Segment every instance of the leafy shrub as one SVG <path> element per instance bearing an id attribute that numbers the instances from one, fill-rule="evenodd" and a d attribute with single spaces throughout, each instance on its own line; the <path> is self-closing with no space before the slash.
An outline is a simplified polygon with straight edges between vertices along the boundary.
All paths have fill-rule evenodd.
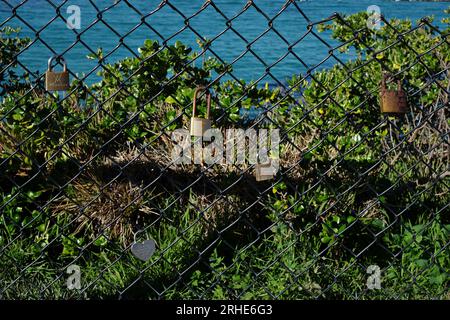
<path id="1" fill-rule="evenodd" d="M 58 276 L 67 262 L 76 261 L 87 269 L 87 297 L 109 297 L 139 278 L 138 283 L 126 293 L 128 297 L 156 297 L 162 290 L 168 298 L 243 298 L 247 299 L 288 298 L 352 298 L 351 292 L 362 292 L 362 298 L 407 297 L 445 297 L 449 279 L 448 243 L 449 223 L 448 166 L 449 156 L 448 72 L 450 49 L 445 37 L 423 21 L 420 27 L 411 31 L 411 21 L 394 21 L 377 32 L 365 28 L 366 14 L 361 13 L 320 26 L 343 44 L 341 51 L 355 50 L 357 59 L 327 69 L 289 79 L 290 93 L 242 81 L 212 81 L 216 75 L 225 74 L 231 68 L 211 58 L 200 67 L 191 62 L 199 56 L 180 42 L 165 47 L 154 41 L 146 40 L 136 56 L 106 65 L 101 50 L 89 57 L 104 65 L 99 82 L 88 87 L 76 79 L 71 84 L 71 95 L 64 99 L 31 87 L 28 75 L 19 76 L 12 72 L 0 79 L 3 91 L 0 107 L 0 169 L 1 218 L 0 243 L 5 253 L 0 255 L 0 266 L 10 271 L 0 282 L 8 297 L 22 297 L 26 284 L 9 256 L 16 255 L 23 265 L 40 264 L 45 270 L 30 268 L 45 283 Z M 194 87 L 209 84 L 214 94 L 213 125 L 217 127 L 278 127 L 282 130 L 281 163 L 286 170 L 281 181 L 274 183 L 271 193 L 261 196 L 250 191 L 244 181 L 236 181 L 241 172 L 223 170 L 209 171 L 205 175 L 229 195 L 218 194 L 212 185 L 197 181 L 199 169 L 193 165 L 175 168 L 169 164 L 168 135 L 174 128 L 189 127 Z M 411 113 L 402 118 L 382 116 L 379 111 L 379 85 L 383 69 L 397 74 L 408 94 Z M 133 240 L 133 234 L 142 229 L 158 243 L 158 253 L 142 266 L 124 251 Z M 8 38 L 15 30 L 4 28 L 0 34 L 6 45 L 1 48 L 2 66 L 15 65 L 15 56 L 30 43 L 28 39 Z M 365 292 L 366 266 L 380 264 L 386 275 L 384 293 Z M 45 292 L 45 296 L 70 297 L 58 282 Z M 251 108 L 261 113 L 255 119 L 244 115 Z M 405 284 L 412 276 L 418 286 Z M 204 114 L 206 105 L 202 102 L 199 109 Z"/>

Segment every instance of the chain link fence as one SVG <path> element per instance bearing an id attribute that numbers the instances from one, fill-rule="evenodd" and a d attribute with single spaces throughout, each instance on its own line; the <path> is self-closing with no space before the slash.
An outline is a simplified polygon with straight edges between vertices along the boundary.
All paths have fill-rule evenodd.
<path id="1" fill-rule="evenodd" d="M 448 19 L 441 22 L 426 17 L 414 24 L 404 20 L 392 20 L 365 12 L 347 16 L 336 13 L 321 21 L 311 21 L 297 1 L 280 2 L 276 15 L 267 15 L 261 1 L 247 1 L 235 12 L 225 12 L 218 1 L 200 2 L 194 13 L 185 14 L 174 1 L 153 2 L 144 9 L 133 1 L 119 0 L 106 5 L 90 0 L 69 18 L 66 13 L 67 1 L 40 1 L 54 12 L 38 29 L 24 17 L 23 10 L 31 1 L 2 1 L 6 18 L 1 22 L 0 187 L 0 298 L 5 299 L 78 299 L 95 298 L 160 299 L 449 299 L 450 239 L 450 207 L 449 80 L 450 52 Z M 45 47 L 49 55 L 31 57 L 44 63 L 52 56 L 51 72 L 58 73 L 65 57 L 70 80 L 67 90 L 50 90 L 46 70 L 35 71 L 29 59 L 21 59 L 36 46 Z M 73 42 L 61 51 L 41 35 L 55 23 L 67 24 L 73 34 Z M 202 86 L 197 104 L 199 125 L 218 129 L 212 143 L 190 137 L 195 89 Z M 123 34 L 107 18 L 121 5 L 140 17 L 140 22 Z M 117 36 L 113 50 L 106 51 L 88 44 L 91 31 L 101 24 Z M 178 31 L 168 36 L 154 27 L 152 18 L 165 9 L 179 19 Z M 264 26 L 260 34 L 251 38 L 245 37 L 235 23 L 251 11 Z M 258 62 L 264 70 L 249 82 L 237 75 L 247 58 Z M 284 44 L 276 59 L 265 59 L 256 49 L 262 40 Z M 278 21 L 288 13 L 303 24 L 292 37 L 285 36 Z M 67 57 L 74 47 L 88 57 L 94 66 L 85 73 Z M 152 40 L 143 38 L 139 50 L 128 45 L 127 40 L 137 29 L 156 35 Z M 221 31 L 207 38 L 195 28 L 195 19 L 204 19 Z M 312 53 L 322 58 L 310 65 L 299 52 L 314 50 L 304 44 L 308 37 L 321 45 Z M 289 78 L 279 76 L 276 69 L 294 61 L 300 66 Z M 77 13 L 94 12 L 93 21 L 83 21 L 83 29 L 77 29 Z M 198 47 L 190 47 L 178 41 L 182 34 L 197 38 Z M 278 166 L 263 174 L 264 164 L 257 163 L 265 155 Z M 231 35 L 240 39 L 242 50 L 220 39 Z M 210 124 L 206 118 L 205 92 L 211 93 Z M 230 46 L 233 59 L 217 53 L 226 45 Z M 119 49 L 127 52 L 126 56 L 110 62 Z M 211 162 L 205 161 L 207 152 L 220 157 Z M 250 150 L 236 156 L 239 145 Z M 15 28 L 19 24 L 28 32 L 26 36 Z M 252 153 L 257 149 L 270 152 Z"/>

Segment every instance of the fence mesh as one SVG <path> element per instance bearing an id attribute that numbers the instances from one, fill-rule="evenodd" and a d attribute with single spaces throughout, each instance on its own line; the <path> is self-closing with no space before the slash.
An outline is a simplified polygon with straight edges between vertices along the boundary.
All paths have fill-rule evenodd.
<path id="1" fill-rule="evenodd" d="M 401 20 L 380 19 L 381 28 L 370 28 L 367 13 L 346 16 L 336 13 L 321 21 L 311 21 L 298 1 L 281 2 L 275 16 L 265 12 L 261 1 L 248 1 L 236 12 L 225 12 L 218 1 L 201 2 L 194 13 L 185 13 L 174 0 L 138 6 L 135 1 L 119 0 L 106 5 L 89 0 L 85 4 L 94 15 L 91 21 L 83 21 L 83 29 L 72 28 L 71 44 L 59 51 L 41 35 L 55 23 L 71 23 L 66 13 L 67 1 L 40 1 L 40 5 L 51 8 L 53 16 L 38 28 L 23 15 L 31 1 L 2 1 L 5 19 L 1 22 L 0 187 L 0 298 L 38 298 L 221 299 L 317 299 L 416 298 L 449 299 L 450 237 L 449 57 L 449 25 L 425 18 L 414 24 Z M 250 152 L 239 162 L 204 163 L 196 148 L 183 164 L 175 154 L 174 130 L 190 128 L 195 88 L 203 85 L 211 94 L 211 127 L 238 133 L 279 132 L 279 168 L 271 180 L 257 181 L 254 176 L 261 167 L 249 161 Z M 21 58 L 37 46 L 44 47 L 50 54 L 32 57 L 45 62 L 55 55 L 54 70 L 61 68 L 64 56 L 70 76 L 70 88 L 64 92 L 48 91 L 45 84 L 46 70 L 35 71 L 29 59 Z M 386 90 L 397 90 L 397 81 L 408 102 L 406 113 L 380 113 L 382 73 L 388 74 Z M 141 22 L 121 34 L 109 18 L 118 6 L 127 6 Z M 88 39 L 100 24 L 118 37 L 111 51 L 96 48 Z M 247 38 L 235 23 L 251 11 L 263 27 L 257 36 Z M 162 12 L 178 18 L 177 32 L 169 35 L 153 26 L 153 18 Z M 66 56 L 75 48 L 89 57 L 94 67 L 83 73 Z M 285 35 L 279 22 L 287 12 L 302 24 L 291 38 Z M 250 59 L 263 67 L 253 81 L 242 81 L 240 70 Z M 300 51 L 314 50 L 305 45 L 307 38 L 319 42 L 318 63 L 306 62 Z M 143 37 L 139 51 L 126 43 L 137 29 L 154 35 L 151 41 Z M 217 28 L 217 34 L 206 37 L 195 26 L 200 18 Z M 257 51 L 261 44 L 277 47 L 277 59 L 267 59 Z M 295 62 L 299 71 L 288 78 L 279 76 L 278 68 Z M 178 41 L 182 34 L 195 38 L 200 46 L 191 48 Z M 206 106 L 203 89 L 198 102 L 199 115 L 204 118 Z M 233 55 L 224 58 L 220 49 L 228 44 Z M 128 57 L 108 63 L 119 50 Z M 12 27 L 20 24 L 29 36 L 23 36 Z M 210 143 L 197 140 L 192 145 L 206 148 Z M 239 39 L 230 44 L 222 40 L 225 36 Z M 243 141 L 251 144 L 250 133 Z M 225 139 L 233 147 L 237 141 Z"/>

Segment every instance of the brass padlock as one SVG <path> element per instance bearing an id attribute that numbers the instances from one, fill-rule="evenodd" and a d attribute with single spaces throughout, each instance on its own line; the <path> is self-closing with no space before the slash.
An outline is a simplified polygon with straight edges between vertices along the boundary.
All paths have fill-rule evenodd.
<path id="1" fill-rule="evenodd" d="M 381 93 L 380 91 L 381 99 L 381 113 L 395 113 L 400 114 L 407 113 L 408 109 L 408 104 L 406 94 L 401 85 L 400 79 L 397 82 L 397 90 L 388 90 L 386 86 L 386 81 L 388 77 L 387 74 L 383 73 L 381 87 Z"/>
<path id="2" fill-rule="evenodd" d="M 61 57 L 60 59 L 63 64 L 63 72 L 54 72 L 52 69 L 52 63 L 57 57 L 51 57 L 48 61 L 48 69 L 46 73 L 46 91 L 65 91 L 69 90 L 70 85 L 69 80 L 69 74 L 65 60 Z"/>
<path id="3" fill-rule="evenodd" d="M 207 110 L 206 118 L 202 118 L 196 117 L 197 101 L 198 94 L 201 90 L 205 90 L 205 87 L 197 87 L 194 93 L 193 102 L 193 114 L 191 120 L 191 136 L 198 137 L 203 137 L 206 131 L 211 128 L 210 112 L 211 102 L 211 96 L 210 91 L 206 89 Z"/>
<path id="4" fill-rule="evenodd" d="M 256 181 L 261 182 L 259 181 L 264 181 L 271 180 L 274 178 L 275 174 L 275 169 L 272 165 L 271 161 L 268 162 L 270 163 L 265 164 L 257 163 L 255 166 L 255 173 Z"/>

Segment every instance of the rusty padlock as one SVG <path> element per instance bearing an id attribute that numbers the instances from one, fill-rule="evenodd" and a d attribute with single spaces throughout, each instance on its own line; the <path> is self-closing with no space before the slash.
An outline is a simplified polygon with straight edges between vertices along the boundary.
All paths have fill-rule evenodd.
<path id="1" fill-rule="evenodd" d="M 206 118 L 202 118 L 196 117 L 197 105 L 197 101 L 198 93 L 202 90 L 206 89 L 203 87 L 197 87 L 194 93 L 193 102 L 193 115 L 191 119 L 191 136 L 198 137 L 203 137 L 206 131 L 211 128 L 210 112 L 211 104 L 211 96 L 210 92 L 206 88 L 207 111 Z"/>
<path id="2" fill-rule="evenodd" d="M 67 65 L 63 57 L 60 58 L 63 64 L 63 72 L 54 72 L 52 68 L 52 62 L 56 59 L 55 55 L 48 60 L 48 69 L 46 72 L 45 82 L 47 91 L 65 91 L 69 90 L 70 85 L 69 80 L 69 73 L 67 69 Z"/>
<path id="3" fill-rule="evenodd" d="M 269 159 L 269 162 L 265 164 L 257 163 L 255 166 L 255 175 L 256 181 L 260 182 L 263 181 L 271 180 L 274 178 L 275 174 L 275 169 L 272 165 L 272 163 Z"/>
<path id="4" fill-rule="evenodd" d="M 386 86 L 386 80 L 388 79 L 388 75 L 385 73 L 383 73 L 381 85 L 381 90 L 380 94 L 381 98 L 381 113 L 393 113 L 400 114 L 407 113 L 408 109 L 408 104 L 406 94 L 402 87 L 400 80 L 397 81 L 397 90 L 388 90 Z"/>

